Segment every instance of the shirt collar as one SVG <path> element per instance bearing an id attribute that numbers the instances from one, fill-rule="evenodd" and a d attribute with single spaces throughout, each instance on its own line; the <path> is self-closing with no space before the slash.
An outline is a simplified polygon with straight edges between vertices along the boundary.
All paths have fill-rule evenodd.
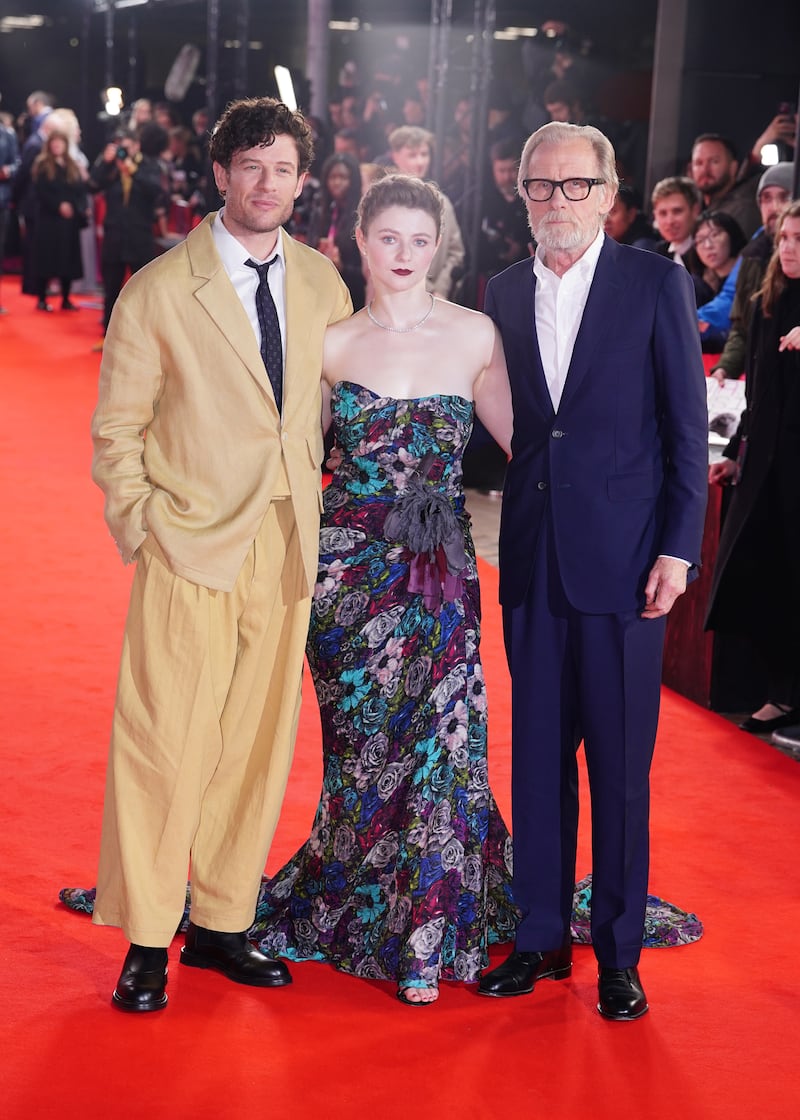
<path id="1" fill-rule="evenodd" d="M 582 255 L 567 271 L 578 279 L 584 279 L 593 276 L 605 238 L 605 231 L 601 228 L 594 239 Z M 534 273 L 537 279 L 547 282 L 552 278 L 558 280 L 556 274 L 544 264 L 544 250 L 540 244 L 536 250 L 534 258 Z"/>
<path id="2" fill-rule="evenodd" d="M 239 240 L 226 228 L 222 219 L 225 211 L 223 207 L 218 213 L 212 225 L 212 233 L 216 247 L 225 269 L 229 276 L 238 270 L 247 267 L 245 262 L 250 259 L 257 259 L 250 254 Z M 281 270 L 285 268 L 285 259 L 282 232 L 279 228 L 277 241 L 274 250 L 267 259 L 272 259 L 276 254 L 280 261 Z"/>
<path id="3" fill-rule="evenodd" d="M 694 241 L 693 236 L 690 235 L 680 243 L 670 242 L 668 246 L 668 251 L 678 253 L 682 256 L 686 254 L 693 246 Z"/>

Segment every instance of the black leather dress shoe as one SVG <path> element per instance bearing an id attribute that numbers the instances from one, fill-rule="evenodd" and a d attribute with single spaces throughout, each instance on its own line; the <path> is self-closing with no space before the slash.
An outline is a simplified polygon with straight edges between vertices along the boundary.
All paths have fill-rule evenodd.
<path id="1" fill-rule="evenodd" d="M 112 996 L 112 1004 L 118 1009 L 131 1012 L 144 1012 L 161 1010 L 166 1007 L 168 1000 L 165 989 L 167 984 L 168 966 L 167 949 L 146 947 L 132 944 L 126 956 L 122 971 Z"/>
<path id="2" fill-rule="evenodd" d="M 290 984 L 292 979 L 287 966 L 282 962 L 267 957 L 249 941 L 245 933 L 223 933 L 209 930 L 190 922 L 187 929 L 185 945 L 181 950 L 180 960 L 181 964 L 218 971 L 233 981 L 251 986 L 274 987 Z"/>
<path id="3" fill-rule="evenodd" d="M 572 967 L 572 956 L 571 943 L 558 950 L 543 952 L 512 952 L 505 962 L 481 977 L 478 987 L 478 995 L 497 997 L 513 996 L 531 993 L 537 981 L 541 979 L 564 979 L 570 975 Z"/>
<path id="4" fill-rule="evenodd" d="M 598 971 L 598 989 L 599 995 L 598 1010 L 604 1018 L 619 1021 L 637 1020 L 648 1011 L 647 999 L 639 978 L 638 969 L 634 967 L 616 969 L 600 967 Z"/>

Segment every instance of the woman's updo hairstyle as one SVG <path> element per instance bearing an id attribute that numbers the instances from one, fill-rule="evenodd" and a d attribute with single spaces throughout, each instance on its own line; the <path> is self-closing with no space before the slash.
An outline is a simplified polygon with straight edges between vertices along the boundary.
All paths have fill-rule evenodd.
<path id="1" fill-rule="evenodd" d="M 387 209 L 395 206 L 420 210 L 432 217 L 437 233 L 437 238 L 441 235 L 443 220 L 443 196 L 435 185 L 412 176 L 397 174 L 391 174 L 378 179 L 370 185 L 362 197 L 358 208 L 356 226 L 365 236 L 377 215 Z"/>

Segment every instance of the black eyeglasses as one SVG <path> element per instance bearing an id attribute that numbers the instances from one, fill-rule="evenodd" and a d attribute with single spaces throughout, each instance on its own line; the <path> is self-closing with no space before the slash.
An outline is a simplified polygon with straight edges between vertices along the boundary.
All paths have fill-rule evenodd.
<path id="1" fill-rule="evenodd" d="M 539 178 L 523 179 L 522 186 L 529 199 L 536 202 L 547 202 L 552 198 L 555 188 L 559 187 L 567 200 L 576 202 L 584 200 L 588 197 L 593 186 L 605 183 L 605 179 L 595 178 L 578 177 L 560 181 Z"/>

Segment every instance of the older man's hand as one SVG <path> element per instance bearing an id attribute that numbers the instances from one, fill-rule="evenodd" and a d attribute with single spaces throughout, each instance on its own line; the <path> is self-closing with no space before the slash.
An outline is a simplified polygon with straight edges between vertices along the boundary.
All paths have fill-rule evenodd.
<path id="1" fill-rule="evenodd" d="M 683 561 L 669 557 L 659 556 L 652 567 L 645 589 L 646 605 L 640 616 L 646 619 L 656 619 L 668 613 L 679 596 L 686 590 L 688 568 Z"/>

